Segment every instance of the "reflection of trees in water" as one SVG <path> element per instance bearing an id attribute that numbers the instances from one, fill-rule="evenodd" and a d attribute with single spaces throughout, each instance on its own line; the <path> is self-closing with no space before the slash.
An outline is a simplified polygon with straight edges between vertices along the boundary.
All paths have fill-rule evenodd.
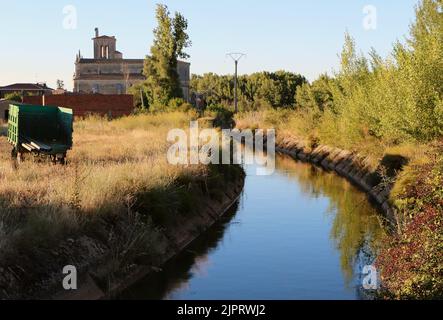
<path id="1" fill-rule="evenodd" d="M 278 157 L 277 162 L 277 168 L 281 171 L 287 172 L 288 177 L 296 179 L 302 191 L 308 196 L 317 198 L 322 197 L 327 197 L 331 203 L 328 212 L 332 219 L 332 223 L 331 238 L 340 252 L 341 260 L 341 266 L 348 286 L 354 278 L 354 270 L 361 270 L 362 266 L 372 263 L 373 256 L 372 252 L 377 252 L 377 243 L 383 232 L 378 219 L 376 210 L 370 203 L 364 193 L 360 192 L 347 181 L 333 173 L 328 173 L 311 165 L 298 162 L 289 157 Z"/>
<path id="2" fill-rule="evenodd" d="M 212 251 L 218 247 L 225 233 L 226 229 L 230 224 L 235 216 L 239 208 L 239 203 L 236 203 L 223 218 L 205 233 L 193 242 L 186 251 L 166 264 L 161 272 L 152 274 L 129 289 L 120 296 L 121 299 L 130 299 L 134 298 L 138 299 L 157 300 L 167 298 L 173 298 L 174 292 L 187 290 L 189 281 L 196 273 L 201 274 L 205 274 L 208 266 L 208 257 Z"/>
<path id="3" fill-rule="evenodd" d="M 289 179 L 295 180 L 304 194 L 308 197 L 320 198 L 325 197 L 329 199 L 330 207 L 327 213 L 332 221 L 331 238 L 340 253 L 342 270 L 348 286 L 355 279 L 354 274 L 355 270 L 361 270 L 364 265 L 372 264 L 373 254 L 376 250 L 378 240 L 382 234 L 383 230 L 380 225 L 377 216 L 377 212 L 370 204 L 365 194 L 360 192 L 344 179 L 332 173 L 328 173 L 309 164 L 299 163 L 288 157 L 277 157 L 277 168 L 280 173 L 285 172 Z M 208 255 L 219 246 L 227 228 L 234 218 L 239 207 L 238 203 L 223 219 L 202 236 L 197 239 L 185 252 L 165 266 L 163 271 L 152 275 L 123 294 L 122 298 L 136 298 L 153 299 L 174 298 L 174 293 L 181 292 L 188 290 L 189 281 L 196 273 L 200 274 L 205 273 L 208 267 Z M 357 291 L 357 295 L 366 298 L 361 291 Z"/>

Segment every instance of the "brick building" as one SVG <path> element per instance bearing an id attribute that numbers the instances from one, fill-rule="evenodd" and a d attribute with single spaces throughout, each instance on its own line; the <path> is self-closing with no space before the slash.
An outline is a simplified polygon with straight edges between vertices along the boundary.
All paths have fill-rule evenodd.
<path id="1" fill-rule="evenodd" d="M 67 94 L 63 95 L 33 96 L 24 97 L 23 102 L 29 104 L 35 105 L 67 107 L 73 109 L 74 116 L 81 117 L 94 114 L 103 116 L 116 117 L 130 115 L 134 109 L 133 104 L 133 96 L 124 94 L 120 95 L 83 94 Z"/>
<path id="2" fill-rule="evenodd" d="M 100 36 L 97 28 L 93 39 L 94 53 L 94 58 L 90 59 L 83 58 L 79 52 L 75 64 L 74 87 L 74 92 L 83 93 L 118 94 L 125 94 L 130 87 L 146 78 L 143 75 L 144 59 L 123 59 L 123 54 L 116 50 L 116 38 L 113 36 Z M 189 101 L 190 69 L 190 63 L 178 61 L 178 72 L 180 79 L 184 98 Z"/>

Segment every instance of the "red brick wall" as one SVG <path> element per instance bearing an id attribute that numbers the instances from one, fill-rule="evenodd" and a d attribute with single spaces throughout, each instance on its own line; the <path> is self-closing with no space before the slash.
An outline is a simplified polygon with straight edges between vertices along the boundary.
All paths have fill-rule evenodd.
<path id="1" fill-rule="evenodd" d="M 85 116 L 89 114 L 96 114 L 105 116 L 109 114 L 113 117 L 117 117 L 131 114 L 134 108 L 133 105 L 133 95 L 109 95 L 87 94 L 74 95 L 52 95 L 44 97 L 45 103 L 43 103 L 43 97 L 37 96 L 32 96 L 24 97 L 23 103 L 39 105 L 49 105 L 69 108 L 73 109 L 74 116 Z"/>

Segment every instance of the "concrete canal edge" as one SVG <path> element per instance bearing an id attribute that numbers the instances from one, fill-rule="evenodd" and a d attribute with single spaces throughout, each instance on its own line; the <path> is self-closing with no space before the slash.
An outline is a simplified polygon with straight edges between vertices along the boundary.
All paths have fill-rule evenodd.
<path id="1" fill-rule="evenodd" d="M 117 279 L 113 279 L 113 283 L 107 290 L 103 290 L 96 280 L 96 276 L 108 268 L 102 266 L 97 270 L 92 270 L 79 279 L 78 290 L 66 291 L 61 289 L 47 298 L 49 300 L 94 300 L 111 299 L 116 297 L 121 293 L 154 272 L 158 272 L 162 266 L 181 253 L 193 242 L 224 216 L 239 200 L 243 191 L 245 180 L 244 173 L 238 181 L 231 182 L 224 192 L 221 201 L 208 200 L 201 212 L 192 217 L 182 217 L 175 227 L 167 232 L 163 231 L 168 243 L 165 244 L 166 249 L 163 255 L 159 257 L 155 267 L 149 266 L 137 266 L 125 277 Z M 101 274 L 100 277 L 106 277 L 106 274 Z"/>
<path id="2" fill-rule="evenodd" d="M 324 145 L 319 145 L 315 147 L 308 147 L 305 142 L 289 138 L 278 141 L 275 152 L 287 155 L 296 160 L 312 164 L 329 172 L 333 172 L 346 179 L 366 193 L 380 208 L 388 221 L 395 223 L 394 209 L 390 203 L 389 198 L 393 182 L 388 183 L 380 182 L 379 172 L 370 170 L 369 158 L 354 152 Z M 222 199 L 218 202 L 208 201 L 200 213 L 192 217 L 182 217 L 174 227 L 165 234 L 166 243 L 166 249 L 156 266 L 162 266 L 185 250 L 189 245 L 218 221 L 221 217 L 225 215 L 239 199 L 243 190 L 245 179 L 243 174 L 240 180 L 230 183 L 229 187 L 224 190 Z M 92 269 L 79 279 L 78 290 L 72 291 L 59 290 L 56 294 L 51 295 L 48 299 L 63 300 L 88 300 L 111 299 L 152 273 L 158 272 L 158 267 L 138 266 L 134 268 L 124 278 L 114 279 L 113 284 L 104 291 L 95 278 L 106 278 L 107 265 L 106 261 L 96 270 Z"/>
<path id="3" fill-rule="evenodd" d="M 334 172 L 340 176 L 345 178 L 367 194 L 381 209 L 388 221 L 395 223 L 395 212 L 389 200 L 390 193 L 393 186 L 393 182 L 387 183 L 383 182 L 377 171 L 371 171 L 370 167 L 369 158 L 354 152 L 324 145 L 319 145 L 313 148 L 308 148 L 304 141 L 296 141 L 292 138 L 290 139 L 284 139 L 276 145 L 276 152 L 287 155 L 297 160 L 315 165 L 329 172 Z"/>

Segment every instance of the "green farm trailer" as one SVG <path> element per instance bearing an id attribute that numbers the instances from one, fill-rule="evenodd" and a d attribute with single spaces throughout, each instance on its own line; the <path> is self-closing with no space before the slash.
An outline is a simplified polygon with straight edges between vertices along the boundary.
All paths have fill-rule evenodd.
<path id="1" fill-rule="evenodd" d="M 73 135 L 73 113 L 71 109 L 63 108 L 52 106 L 42 106 L 22 104 L 11 104 L 9 110 L 8 135 L 8 141 L 13 147 L 12 154 L 19 162 L 23 160 L 25 154 L 31 154 L 35 156 L 49 156 L 54 163 L 65 163 L 67 151 L 71 149 L 73 144 L 72 133 Z"/>

